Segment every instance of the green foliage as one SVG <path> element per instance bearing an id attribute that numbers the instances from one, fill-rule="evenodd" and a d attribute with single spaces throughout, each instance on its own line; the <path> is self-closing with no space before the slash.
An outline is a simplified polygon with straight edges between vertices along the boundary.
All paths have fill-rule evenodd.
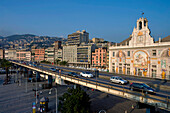
<path id="1" fill-rule="evenodd" d="M 4 59 L 0 59 L 0 66 L 4 68 L 7 68 L 11 66 L 11 64 L 8 60 Z"/>
<path id="2" fill-rule="evenodd" d="M 55 62 L 55 64 L 60 64 L 58 63 L 62 60 L 56 59 Z"/>
<path id="3" fill-rule="evenodd" d="M 44 60 L 39 63 L 44 63 L 51 64 L 51 62 Z"/>
<path id="4" fill-rule="evenodd" d="M 59 103 L 59 111 L 61 111 L 63 113 L 89 113 L 90 107 L 90 101 L 89 103 L 90 98 L 89 95 L 87 95 L 85 91 L 82 90 L 80 86 L 76 86 L 78 87 L 75 89 L 71 88 L 73 89 L 68 89 L 68 92 L 63 94 L 63 96 L 59 98 L 60 102 Z"/>
<path id="5" fill-rule="evenodd" d="M 62 61 L 61 60 L 60 65 L 63 65 L 65 66 L 69 63 L 67 61 Z"/>

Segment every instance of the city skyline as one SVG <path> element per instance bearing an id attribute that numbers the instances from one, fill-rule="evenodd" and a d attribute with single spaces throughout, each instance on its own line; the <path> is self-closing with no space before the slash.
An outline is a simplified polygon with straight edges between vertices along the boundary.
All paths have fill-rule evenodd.
<path id="1" fill-rule="evenodd" d="M 142 17 L 142 12 L 144 12 L 143 16 L 147 18 L 149 22 L 149 27 L 151 30 L 151 36 L 157 41 L 159 37 L 163 38 L 169 35 L 168 27 L 169 23 L 168 19 L 170 16 L 169 11 L 169 7 L 170 2 L 166 0 L 162 1 L 153 1 L 153 0 L 145 2 L 136 1 L 130 0 L 132 1 L 112 1 L 108 0 L 104 2 L 102 1 L 87 1 L 89 0 L 83 1 L 66 1 L 68 0 L 62 1 L 52 1 L 54 0 L 49 1 L 41 0 L 34 1 L 30 0 L 29 2 L 25 1 L 17 0 L 17 2 L 5 0 L 2 0 L 0 6 L 1 12 L 0 16 L 3 18 L 0 18 L 0 35 L 5 36 L 16 34 L 33 34 L 41 36 L 41 35 L 50 36 L 55 36 L 67 38 L 67 35 L 78 30 L 82 30 L 85 29 L 89 34 L 90 39 L 95 37 L 99 38 L 103 38 L 106 40 L 113 42 L 120 42 L 128 38 L 131 34 L 135 25 L 136 28 L 136 23 L 135 23 L 138 18 Z"/>

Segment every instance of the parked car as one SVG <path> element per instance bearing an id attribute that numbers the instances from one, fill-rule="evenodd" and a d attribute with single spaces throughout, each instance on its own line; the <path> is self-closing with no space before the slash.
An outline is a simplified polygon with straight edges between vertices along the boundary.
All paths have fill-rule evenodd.
<path id="1" fill-rule="evenodd" d="M 51 68 L 48 70 L 55 72 L 56 72 L 56 69 L 55 68 Z"/>
<path id="2" fill-rule="evenodd" d="M 81 72 L 80 75 L 84 77 L 90 77 L 90 78 L 94 77 L 93 74 L 92 74 L 89 72 Z"/>
<path id="3" fill-rule="evenodd" d="M 135 90 L 142 91 L 143 89 L 143 92 L 147 93 L 145 94 L 151 93 L 155 93 L 155 90 L 148 85 L 143 83 L 131 83 L 130 86 L 130 90 L 133 90 L 131 91 Z"/>
<path id="4" fill-rule="evenodd" d="M 80 75 L 74 72 L 69 72 L 68 75 L 71 76 L 75 77 L 79 77 Z"/>
<path id="5" fill-rule="evenodd" d="M 127 84 L 128 82 L 128 81 L 118 76 L 112 76 L 110 79 L 111 82 L 116 83 L 123 84 Z"/>

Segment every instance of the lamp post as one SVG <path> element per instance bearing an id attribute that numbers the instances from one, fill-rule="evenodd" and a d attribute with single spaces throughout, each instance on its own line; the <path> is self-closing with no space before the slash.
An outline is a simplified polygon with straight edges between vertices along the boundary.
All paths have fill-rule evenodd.
<path id="1" fill-rule="evenodd" d="M 57 85 L 56 88 L 51 88 L 49 94 L 51 94 L 52 89 L 55 89 L 56 95 L 56 113 L 58 113 L 58 103 L 57 90 Z"/>

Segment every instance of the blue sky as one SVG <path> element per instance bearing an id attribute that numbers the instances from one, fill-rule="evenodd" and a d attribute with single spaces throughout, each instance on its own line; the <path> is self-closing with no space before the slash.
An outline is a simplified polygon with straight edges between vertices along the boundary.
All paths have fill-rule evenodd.
<path id="1" fill-rule="evenodd" d="M 0 35 L 5 36 L 16 34 L 30 34 L 50 36 L 59 36 L 67 38 L 67 35 L 72 33 L 76 31 L 85 29 L 90 34 L 90 38 L 96 37 L 103 38 L 106 40 L 114 42 L 120 42 L 129 37 L 133 29 L 136 24 L 136 20 L 141 17 L 142 10 L 145 14 L 143 15 L 148 19 L 149 23 L 149 27 L 151 30 L 151 34 L 157 41 L 159 37 L 163 38 L 170 35 L 170 28 L 169 30 L 170 22 L 170 0 L 110 0 L 0 0 Z"/>

